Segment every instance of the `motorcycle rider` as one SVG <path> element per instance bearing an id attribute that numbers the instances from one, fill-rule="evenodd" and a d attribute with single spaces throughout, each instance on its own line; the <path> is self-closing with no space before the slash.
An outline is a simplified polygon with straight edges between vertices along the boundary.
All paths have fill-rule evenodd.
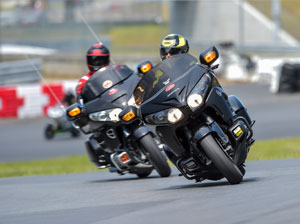
<path id="1" fill-rule="evenodd" d="M 189 47 L 188 40 L 184 38 L 185 37 L 179 34 L 168 34 L 168 35 L 164 37 L 161 43 L 160 48 L 160 56 L 162 61 L 166 59 L 171 57 L 173 55 L 179 54 L 188 53 L 189 49 Z"/>
<path id="2" fill-rule="evenodd" d="M 85 75 L 79 79 L 76 89 L 77 101 L 82 104 L 84 103 L 82 98 L 82 94 L 83 88 L 85 84 L 90 78 L 93 74 L 101 68 L 109 65 L 110 61 L 110 53 L 107 47 L 102 43 L 96 43 L 91 46 L 88 50 L 86 54 L 87 65 L 90 71 Z"/>
<path id="3" fill-rule="evenodd" d="M 171 57 L 174 55 L 186 53 L 190 52 L 189 51 L 189 47 L 188 40 L 184 38 L 185 37 L 179 34 L 168 34 L 168 35 L 164 37 L 161 43 L 160 48 L 160 53 L 161 61 L 162 61 Z M 165 145 L 164 144 L 164 148 L 167 155 L 171 162 L 175 164 L 177 160 L 176 155 Z M 244 163 L 238 167 L 240 168 L 240 169 L 244 176 L 245 172 L 245 165 Z"/>
<path id="4" fill-rule="evenodd" d="M 188 39 L 187 41 L 184 37 L 185 36 L 183 36 L 179 34 L 168 34 L 168 35 L 164 37 L 160 45 L 160 55 L 161 61 L 171 57 L 171 56 L 179 54 L 188 53 L 189 49 Z M 144 91 L 140 91 L 138 88 L 135 92 L 135 99 L 138 103 L 139 105 L 142 101 L 143 95 L 144 95 Z"/>
<path id="5" fill-rule="evenodd" d="M 189 47 L 188 40 L 183 36 L 179 34 L 168 34 L 168 35 L 164 37 L 160 45 L 160 55 L 161 61 L 162 61 L 171 57 L 174 55 L 188 53 L 189 51 Z M 173 164 L 176 164 L 177 159 L 175 154 L 171 151 L 167 145 L 164 145 L 164 150 L 170 160 Z"/>
<path id="6" fill-rule="evenodd" d="M 78 103 L 82 104 L 86 103 L 82 95 L 83 89 L 86 83 L 91 77 L 94 73 L 103 67 L 108 66 L 110 62 L 110 53 L 108 49 L 104 44 L 100 42 L 100 43 L 93 44 L 88 50 L 86 54 L 86 62 L 89 69 L 89 71 L 87 74 L 80 78 L 77 84 L 76 89 L 76 99 Z M 107 164 L 105 157 L 104 152 L 99 152 L 99 163 L 104 166 Z"/>

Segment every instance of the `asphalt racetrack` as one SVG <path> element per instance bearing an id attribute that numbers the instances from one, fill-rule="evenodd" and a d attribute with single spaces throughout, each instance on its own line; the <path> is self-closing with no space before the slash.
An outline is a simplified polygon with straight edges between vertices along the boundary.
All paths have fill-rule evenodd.
<path id="1" fill-rule="evenodd" d="M 48 118 L 33 118 L 35 119 L 13 120 L 0 120 L 0 140 L 1 144 L 0 157 L 0 162 L 23 161 L 52 158 L 57 157 L 83 154 L 85 153 L 84 142 L 87 137 L 83 134 L 77 138 L 72 138 L 69 132 L 61 133 L 57 134 L 53 139 L 47 140 L 44 136 L 44 130 L 47 124 L 51 120 Z"/>
<path id="2" fill-rule="evenodd" d="M 168 178 L 159 178 L 158 174 L 154 171 L 149 178 L 139 179 L 134 175 L 119 176 L 108 171 L 79 174 L 30 177 L 6 178 L 0 178 L 0 224 L 19 223 L 25 224 L 70 223 L 106 224 L 131 223 L 152 224 L 204 223 L 299 223 L 300 217 L 300 159 L 286 159 L 282 160 L 259 161 L 246 163 L 246 174 L 242 183 L 237 185 L 229 185 L 225 179 L 217 181 L 204 181 L 200 183 L 196 183 L 178 175 L 176 168 L 172 167 L 172 176 Z M 256 140 L 300 136 L 299 126 L 300 122 L 300 93 L 276 95 L 270 93 L 267 85 L 248 84 L 244 85 L 225 86 L 226 93 L 238 95 L 247 107 L 250 115 L 256 122 L 254 131 Z M 14 120 L 0 121 L 0 140 L 1 144 L 0 157 L 0 162 L 36 159 L 84 153 L 83 143 L 86 136 L 76 139 L 72 139 L 67 135 L 62 135 L 50 141 L 46 141 L 43 137 L 43 128 L 48 120 L 40 118 L 20 121 Z"/>
<path id="3" fill-rule="evenodd" d="M 300 136 L 300 93 L 288 94 L 274 94 L 270 93 L 268 85 L 248 84 L 241 84 L 239 85 L 225 85 L 224 88 L 228 95 L 233 94 L 238 96 L 246 106 L 252 119 L 256 120 L 254 127 L 254 136 L 256 140 Z M 14 120 L 0 120 L 0 162 L 32 160 L 49 158 L 72 155 L 85 154 L 84 141 L 89 137 L 82 135 L 79 139 L 74 139 L 70 137 L 69 133 L 65 133 L 58 135 L 52 140 L 49 141 L 44 138 L 44 129 L 49 119 L 47 118 L 34 118 L 36 119 Z"/>
<path id="4" fill-rule="evenodd" d="M 272 224 L 283 223 L 298 224 L 300 219 L 300 159 L 287 159 L 253 162 L 247 162 L 247 172 L 242 183 L 237 185 L 229 185 L 225 179 L 216 182 L 210 181 L 195 183 L 177 175 L 178 171 L 173 167 L 173 175 L 168 178 L 159 178 L 156 171 L 147 179 L 138 179 L 133 175 L 120 176 L 107 172 L 35 177 L 7 178 L 0 179 L 0 224 L 14 224 L 18 223 L 27 224 L 64 224 L 68 223 L 79 224 L 162 224 L 188 224 L 201 223 L 214 224 L 218 223 L 227 224 L 239 223 Z"/>

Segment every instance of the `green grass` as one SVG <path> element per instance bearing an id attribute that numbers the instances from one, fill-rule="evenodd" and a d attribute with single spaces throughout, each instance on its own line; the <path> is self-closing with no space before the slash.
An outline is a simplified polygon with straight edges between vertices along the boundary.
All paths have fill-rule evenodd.
<path id="1" fill-rule="evenodd" d="M 65 174 L 72 173 L 97 172 L 99 171 L 89 160 L 88 155 L 80 155 L 78 156 L 74 156 L 43 160 L 23 162 L 18 162 L 0 163 L 0 177 L 32 176 L 43 175 Z M 279 139 L 263 141 L 258 141 L 251 147 L 249 155 L 247 161 L 259 160 L 279 159 L 292 158 L 300 158 L 300 138 L 289 138 L 287 139 Z"/>
<path id="2" fill-rule="evenodd" d="M 159 24 L 140 24 L 136 25 L 115 26 L 110 29 L 105 35 L 110 37 L 112 42 L 112 46 L 111 50 L 113 54 L 141 54 L 145 55 L 149 54 L 154 55 L 159 55 L 159 46 L 162 40 L 168 33 L 168 29 L 167 25 Z"/>
<path id="3" fill-rule="evenodd" d="M 117 26 L 113 27 L 109 30 L 108 35 L 112 38 L 112 42 L 116 47 L 133 46 L 137 47 L 142 46 L 158 46 L 163 38 L 165 36 L 168 34 L 168 30 L 167 25 L 149 24 L 142 24 L 140 25 L 135 25 Z"/>
<path id="4" fill-rule="evenodd" d="M 253 146 L 251 147 L 250 152 L 248 157 L 248 161 L 253 160 L 264 160 L 275 159 L 296 158 L 300 158 L 300 138 L 288 138 L 284 139 L 278 139 L 263 141 L 259 141 L 255 142 Z"/>
<path id="5" fill-rule="evenodd" d="M 98 170 L 89 160 L 88 155 L 81 155 L 77 156 L 63 157 L 58 158 L 42 160 L 32 161 L 16 162 L 0 163 L 0 177 L 6 177 L 25 176 L 48 175 L 60 174 L 77 173 L 89 172 L 98 171 Z"/>

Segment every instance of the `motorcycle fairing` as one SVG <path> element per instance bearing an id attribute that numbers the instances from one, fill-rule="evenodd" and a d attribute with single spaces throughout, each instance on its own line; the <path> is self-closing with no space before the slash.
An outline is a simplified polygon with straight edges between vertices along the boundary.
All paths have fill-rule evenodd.
<path id="1" fill-rule="evenodd" d="M 133 74 L 134 72 L 125 65 L 111 65 L 109 66 L 103 67 L 103 68 L 94 73 L 84 86 L 82 94 L 85 102 L 91 101 L 92 100 L 100 96 L 112 87 L 113 87 L 117 84 L 123 81 Z M 105 85 L 108 81 L 109 85 Z"/>
<path id="2" fill-rule="evenodd" d="M 158 64 L 143 76 L 141 81 L 137 87 L 135 91 L 136 100 L 145 101 L 153 96 L 162 89 L 163 89 L 184 73 L 191 67 L 197 63 L 197 59 L 191 55 L 187 54 L 179 54 L 181 55 L 176 55 L 163 61 Z"/>
<path id="3" fill-rule="evenodd" d="M 248 116 L 247 110 L 245 106 L 238 97 L 234 95 L 230 95 L 229 97 L 228 95 L 228 99 L 230 104 L 237 115 L 242 114 L 242 116 L 244 116 L 249 124 L 253 123 L 252 122 L 249 115 Z"/>
<path id="4" fill-rule="evenodd" d="M 197 64 L 193 64 L 190 66 L 185 66 L 187 70 L 183 71 L 183 73 L 174 78 L 166 85 L 161 85 L 161 83 L 157 84 L 161 86 L 161 89 L 157 91 L 153 89 L 153 91 L 147 92 L 150 89 L 147 83 L 142 83 L 146 92 L 143 99 L 144 101 L 141 106 L 142 114 L 147 115 L 172 107 L 178 107 L 187 106 L 186 100 L 188 96 L 204 74 L 208 72 L 203 67 Z M 168 74 L 172 74 L 173 70 L 170 67 L 169 70 L 164 69 Z M 169 91 L 169 85 L 172 85 L 172 87 Z"/>
<path id="5" fill-rule="evenodd" d="M 242 147 L 247 144 L 246 143 L 248 140 L 248 135 L 250 128 L 249 130 L 247 126 L 246 128 L 246 121 L 247 123 L 246 119 L 239 117 L 232 126 L 231 128 L 230 126 L 229 132 L 231 135 L 232 136 L 231 139 L 234 139 L 231 142 L 235 149 L 234 162 L 239 165 L 243 163 L 246 159 L 248 152 L 248 147 Z M 237 137 L 234 133 L 234 131 L 237 127 L 241 129 L 241 134 Z"/>
<path id="6" fill-rule="evenodd" d="M 126 79 L 110 88 L 110 89 L 117 88 L 118 90 L 117 92 L 112 95 L 109 95 L 109 91 L 104 92 L 101 96 L 95 99 L 90 101 L 85 104 L 85 107 L 87 114 L 104 110 L 116 108 L 123 108 L 128 105 L 127 104 L 128 101 L 132 95 L 132 92 L 129 90 L 133 90 L 136 86 L 140 80 L 139 75 L 138 77 L 136 73 L 134 73 Z"/>
<path id="7" fill-rule="evenodd" d="M 214 108 L 214 110 L 218 112 L 218 115 L 222 117 L 223 120 L 227 123 L 232 124 L 232 120 L 234 115 L 234 112 L 230 105 L 228 100 L 226 99 L 228 98 L 226 94 L 222 88 L 217 86 L 213 86 L 211 90 L 208 95 L 205 103 L 205 107 L 210 107 Z"/>
<path id="8" fill-rule="evenodd" d="M 172 149 L 176 156 L 181 156 L 185 153 L 185 149 L 181 142 L 178 139 L 176 134 L 175 129 L 169 126 L 157 126 L 156 129 L 157 132 L 163 142 L 164 143 L 170 148 Z"/>

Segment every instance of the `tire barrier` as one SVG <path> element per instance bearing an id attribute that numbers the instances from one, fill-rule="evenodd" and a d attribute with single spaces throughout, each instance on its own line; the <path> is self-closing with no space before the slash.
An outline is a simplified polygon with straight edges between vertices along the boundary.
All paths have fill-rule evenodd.
<path id="1" fill-rule="evenodd" d="M 45 116 L 47 113 L 48 108 L 56 104 L 57 100 L 61 101 L 67 92 L 70 91 L 74 93 L 77 81 L 65 81 L 61 83 L 53 83 L 48 85 L 42 84 L 23 85 L 13 86 L 0 86 L 0 119 L 15 118 L 30 118 L 34 117 Z"/>
<path id="2" fill-rule="evenodd" d="M 279 79 L 278 93 L 291 93 L 300 91 L 300 64 L 298 64 L 284 63 L 282 66 Z"/>

